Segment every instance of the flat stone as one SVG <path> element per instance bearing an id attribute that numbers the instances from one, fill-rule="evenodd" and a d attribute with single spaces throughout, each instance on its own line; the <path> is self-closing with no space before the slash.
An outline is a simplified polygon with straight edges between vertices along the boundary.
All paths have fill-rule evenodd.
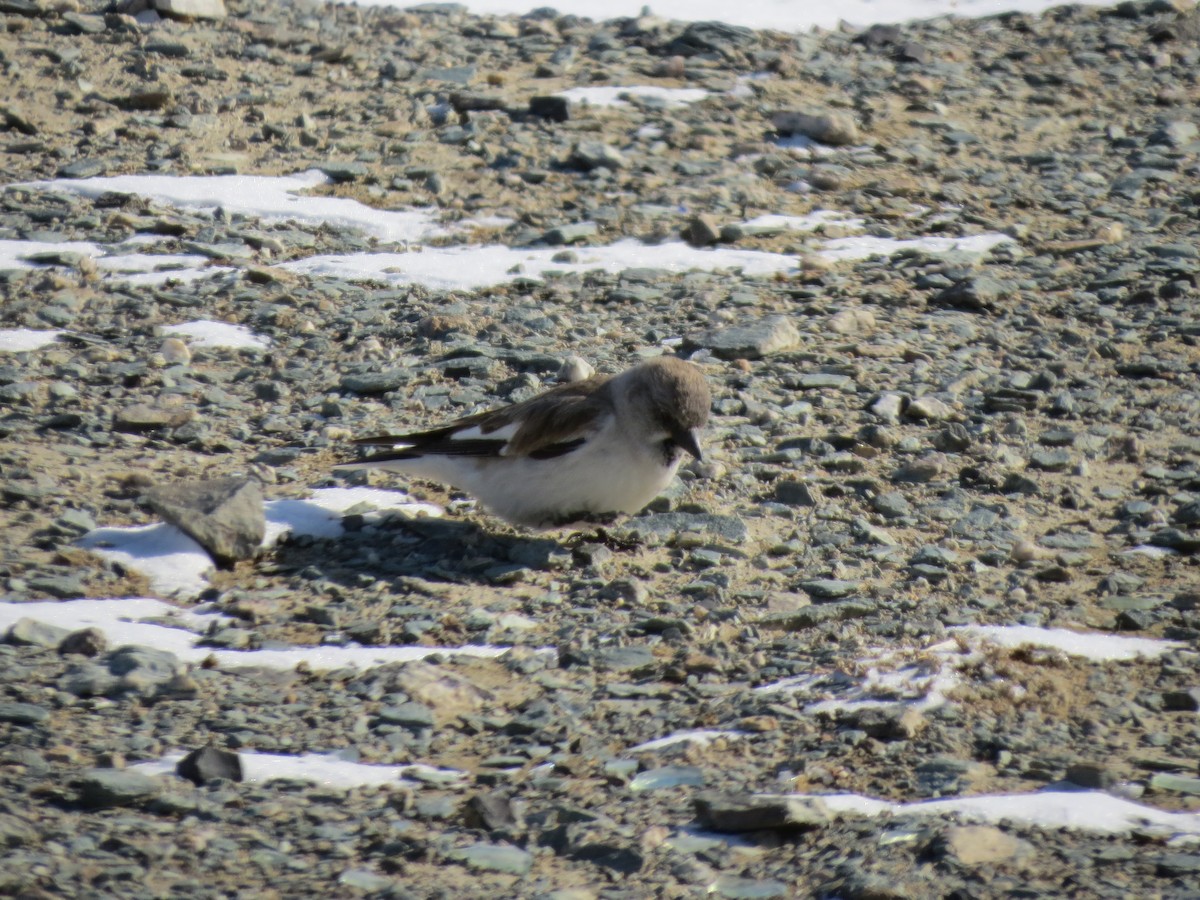
<path id="1" fill-rule="evenodd" d="M 433 726 L 435 722 L 433 710 L 425 704 L 411 701 L 381 708 L 379 714 L 380 721 L 384 723 L 413 727 L 427 728 Z"/>
<path id="2" fill-rule="evenodd" d="M 1002 862 L 1018 855 L 1027 847 L 1023 842 L 993 826 L 983 825 L 963 825 L 947 829 L 938 843 L 942 855 L 953 859 L 962 865 L 970 866 Z"/>
<path id="3" fill-rule="evenodd" d="M 499 844 L 477 843 L 467 847 L 453 849 L 447 852 L 447 858 L 461 862 L 474 869 L 520 875 L 527 873 L 533 865 L 533 855 L 514 846 Z"/>
<path id="4" fill-rule="evenodd" d="M 599 141 L 581 141 L 572 148 L 569 158 L 569 163 L 586 171 L 590 171 L 597 168 L 622 169 L 628 164 L 624 155 L 619 149 Z"/>
<path id="5" fill-rule="evenodd" d="M 227 14 L 224 0 L 154 0 L 154 7 L 163 17 L 186 20 L 191 19 L 218 20 L 226 18 Z"/>
<path id="6" fill-rule="evenodd" d="M 637 540 L 659 539 L 664 540 L 683 532 L 693 532 L 713 536 L 732 543 L 742 543 L 749 537 L 749 531 L 744 521 L 737 516 L 702 513 L 672 512 L 632 518 L 613 531 L 617 536 Z"/>
<path id="7" fill-rule="evenodd" d="M 763 830 L 807 830 L 824 826 L 831 820 L 828 809 L 818 797 L 793 797 L 785 795 L 731 795 L 705 792 L 693 800 L 698 817 L 704 826 L 723 833 L 736 833 Z"/>
<path id="8" fill-rule="evenodd" d="M 1163 706 L 1165 710 L 1193 712 L 1200 711 L 1200 686 L 1184 690 L 1163 691 Z"/>
<path id="9" fill-rule="evenodd" d="M 320 166 L 320 171 L 326 175 L 336 183 L 346 183 L 355 181 L 366 177 L 370 172 L 369 168 L 363 163 L 355 161 L 349 162 L 336 162 L 326 163 Z"/>
<path id="10" fill-rule="evenodd" d="M 861 139 L 861 134 L 857 123 L 849 113 L 839 112 L 812 112 L 786 111 L 775 114 L 772 121 L 776 131 L 783 135 L 791 135 L 800 134 L 820 143 L 832 146 L 840 146 L 858 143 Z"/>
<path id="11" fill-rule="evenodd" d="M 995 279 L 985 276 L 978 276 L 961 280 L 934 297 L 931 302 L 935 305 L 974 311 L 992 311 L 1008 293 L 1007 288 Z"/>
<path id="12" fill-rule="evenodd" d="M 1149 785 L 1151 790 L 1164 792 L 1183 793 L 1191 795 L 1200 795 L 1200 778 L 1176 775 L 1169 773 L 1157 773 L 1150 778 Z"/>
<path id="13" fill-rule="evenodd" d="M 62 627 L 49 624 L 27 617 L 22 617 L 13 624 L 6 635 L 7 642 L 12 644 L 38 646 L 49 648 L 56 648 L 70 633 L 68 629 Z"/>
<path id="14" fill-rule="evenodd" d="M 361 394 L 371 394 L 382 393 L 394 390 L 408 383 L 412 374 L 405 370 L 396 369 L 387 371 L 361 374 L 347 374 L 341 378 L 341 387 L 345 390 Z"/>
<path id="15" fill-rule="evenodd" d="M 16 702 L 0 702 L 0 722 L 6 722 L 17 725 L 29 725 L 38 724 L 47 720 L 50 715 L 49 711 L 43 707 L 32 703 Z"/>
<path id="16" fill-rule="evenodd" d="M 793 349 L 799 345 L 801 338 L 799 330 L 789 318 L 782 316 L 773 316 L 752 324 L 714 330 L 691 342 L 695 348 L 706 348 L 721 359 L 756 359 Z"/>
<path id="17" fill-rule="evenodd" d="M 583 242 L 595 237 L 599 231 L 598 225 L 594 222 L 582 222 L 560 226 L 547 230 L 541 237 L 542 242 L 553 245 L 559 245 Z"/>
<path id="18" fill-rule="evenodd" d="M 162 782 L 158 779 L 138 772 L 114 769 L 92 769 L 75 782 L 79 801 L 84 806 L 93 809 L 132 806 L 148 800 L 161 790 Z"/>
<path id="19" fill-rule="evenodd" d="M 699 787 L 705 784 L 704 770 L 694 766 L 665 766 L 639 773 L 629 782 L 629 789 L 636 793 L 680 787 Z"/>
<path id="20" fill-rule="evenodd" d="M 169 683 L 186 670 L 183 664 L 173 653 L 155 648 L 129 645 L 121 647 L 109 655 L 107 659 L 109 673 L 119 678 L 121 687 L 127 690 L 147 691 Z"/>
<path id="21" fill-rule="evenodd" d="M 728 900 L 775 900 L 794 896 L 791 887 L 786 883 L 772 879 L 755 879 L 732 875 L 720 875 L 706 893 Z"/>
<path id="22" fill-rule="evenodd" d="M 136 432 L 178 428 L 192 420 L 195 414 L 195 410 L 180 406 L 161 406 L 148 403 L 135 403 L 119 411 L 116 415 L 114 425 L 118 431 Z"/>
<path id="23" fill-rule="evenodd" d="M 338 878 L 338 883 L 370 895 L 379 895 L 397 886 L 396 881 L 386 876 L 363 869 L 356 868 L 343 871 Z"/>
<path id="24" fill-rule="evenodd" d="M 1200 854 L 1167 853 L 1159 856 L 1155 869 L 1155 874 L 1162 877 L 1194 876 L 1200 873 Z"/>
<path id="25" fill-rule="evenodd" d="M 435 722 L 444 723 L 477 714 L 493 701 L 491 693 L 474 684 L 462 675 L 443 667 L 421 661 L 406 664 L 394 677 L 395 687 L 434 711 Z"/>
<path id="26" fill-rule="evenodd" d="M 262 493 L 257 481 L 243 478 L 224 478 L 200 481 L 188 481 L 156 486 L 145 494 L 148 503 L 155 512 L 200 543 L 219 562 L 225 564 L 254 557 L 261 547 L 265 534 L 265 519 Z"/>
<path id="27" fill-rule="evenodd" d="M 814 579 L 800 583 L 800 588 L 815 599 L 824 600 L 832 600 L 845 598 L 857 593 L 861 590 L 861 582 L 835 579 Z"/>

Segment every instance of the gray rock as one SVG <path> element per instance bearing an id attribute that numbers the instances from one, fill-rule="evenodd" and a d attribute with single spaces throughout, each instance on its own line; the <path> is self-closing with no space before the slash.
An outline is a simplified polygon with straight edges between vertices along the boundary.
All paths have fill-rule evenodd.
<path id="1" fill-rule="evenodd" d="M 338 884 L 343 885 L 358 891 L 363 891 L 370 895 L 379 895 L 389 891 L 398 885 L 394 879 L 365 869 L 357 868 L 344 870 L 338 877 Z"/>
<path id="2" fill-rule="evenodd" d="M 594 222 L 582 222 L 569 225 L 559 226 L 548 230 L 540 237 L 543 242 L 553 245 L 559 245 L 583 242 L 595 237 L 598 233 L 598 225 Z"/>
<path id="3" fill-rule="evenodd" d="M 32 703 L 16 702 L 0 702 L 0 722 L 6 722 L 18 725 L 29 725 L 38 724 L 47 720 L 51 713 L 43 707 Z"/>
<path id="4" fill-rule="evenodd" d="M 936 305 L 975 311 L 990 311 L 996 309 L 998 303 L 1008 295 L 1008 288 L 997 280 L 986 276 L 975 276 L 960 281 L 936 295 L 931 302 Z"/>
<path id="5" fill-rule="evenodd" d="M 698 795 L 693 802 L 699 819 L 704 826 L 718 832 L 735 833 L 764 830 L 808 830 L 824 826 L 830 822 L 830 815 L 824 803 L 818 798 L 781 795 L 727 795 L 713 792 Z"/>
<path id="6" fill-rule="evenodd" d="M 840 146 L 858 143 L 861 139 L 861 134 L 857 123 L 849 113 L 841 112 L 826 112 L 818 113 L 794 111 L 786 111 L 775 114 L 772 121 L 777 132 L 784 135 L 800 134 L 820 143 L 832 146 Z"/>
<path id="7" fill-rule="evenodd" d="M 638 644 L 628 646 L 608 648 L 597 651 L 593 657 L 593 665 L 597 668 L 605 670 L 623 672 L 635 672 L 654 669 L 659 664 L 652 650 L 649 646 Z"/>
<path id="8" fill-rule="evenodd" d="M 347 183 L 356 181 L 367 177 L 371 171 L 363 162 L 331 162 L 320 165 L 320 171 L 326 175 L 336 183 Z"/>
<path id="9" fill-rule="evenodd" d="M 962 825 L 948 828 L 936 843 L 941 855 L 965 866 L 996 864 L 1033 851 L 1031 846 L 991 825 Z"/>
<path id="10" fill-rule="evenodd" d="M 173 653 L 149 647 L 123 646 L 107 656 L 109 674 L 119 678 L 119 688 L 145 693 L 168 684 L 187 669 Z"/>
<path id="11" fill-rule="evenodd" d="M 777 502 L 793 506 L 812 507 L 817 505 L 818 499 L 811 486 L 807 483 L 790 479 L 781 479 L 775 483 L 773 492 L 774 498 Z"/>
<path id="12" fill-rule="evenodd" d="M 409 727 L 423 728 L 432 727 L 435 721 L 433 710 L 424 704 L 411 701 L 381 708 L 379 712 L 379 718 L 381 722 Z"/>
<path id="13" fill-rule="evenodd" d="M 160 780 L 138 772 L 114 769 L 92 769 L 79 778 L 74 784 L 77 789 L 79 802 L 84 806 L 91 809 L 122 807 L 138 805 L 152 798 L 161 790 L 162 784 Z"/>
<path id="14" fill-rule="evenodd" d="M 463 848 L 452 849 L 446 853 L 447 858 L 461 862 L 474 869 L 520 875 L 527 873 L 534 863 L 532 854 L 513 846 L 480 842 Z"/>
<path id="15" fill-rule="evenodd" d="M 124 408 L 115 415 L 114 427 L 119 431 L 138 432 L 177 428 L 191 421 L 195 414 L 195 410 L 181 406 L 162 406 L 149 403 L 135 403 Z"/>
<path id="16" fill-rule="evenodd" d="M 1160 877 L 1173 877 L 1189 876 L 1194 877 L 1200 873 L 1200 854 L 1189 854 L 1176 852 L 1162 854 L 1158 857 L 1155 868 L 1155 874 Z"/>
<path id="17" fill-rule="evenodd" d="M 793 896 L 791 886 L 781 881 L 770 879 L 756 879 L 726 874 L 718 877 L 709 889 L 707 893 L 728 900 L 776 900 Z"/>
<path id="18" fill-rule="evenodd" d="M 738 516 L 701 513 L 672 512 L 633 518 L 614 529 L 614 534 L 622 539 L 643 540 L 664 540 L 683 532 L 695 532 L 715 537 L 733 543 L 740 543 L 746 540 L 749 534 L 746 524 Z"/>
<path id="19" fill-rule="evenodd" d="M 392 391 L 408 383 L 411 375 L 408 371 L 397 369 L 378 373 L 348 374 L 342 377 L 341 382 L 342 389 L 361 394 L 374 394 Z"/>
<path id="20" fill-rule="evenodd" d="M 176 773 L 197 785 L 202 785 L 213 779 L 219 778 L 239 782 L 243 780 L 243 771 L 240 758 L 238 754 L 212 747 L 205 747 L 190 752 L 176 765 Z"/>
<path id="21" fill-rule="evenodd" d="M 694 766 L 665 766 L 638 773 L 629 783 L 629 790 L 638 793 L 684 786 L 691 787 L 702 787 L 705 783 L 705 776 L 703 770 Z"/>
<path id="22" fill-rule="evenodd" d="M 108 640 L 100 629 L 93 627 L 88 627 L 68 633 L 57 646 L 58 652 L 63 655 L 81 655 L 87 657 L 95 657 L 105 652 L 108 647 Z"/>
<path id="23" fill-rule="evenodd" d="M 773 316 L 749 325 L 737 326 L 712 331 L 690 342 L 692 348 L 708 348 L 721 359 L 745 359 L 752 360 L 793 349 L 800 344 L 801 334 L 791 319 L 783 316 Z"/>
<path id="24" fill-rule="evenodd" d="M 719 242 L 722 238 L 723 231 L 712 215 L 702 214 L 691 218 L 682 231 L 683 239 L 692 246 L 701 247 L 708 246 Z"/>
<path id="25" fill-rule="evenodd" d="M 47 624 L 31 618 L 24 617 L 13 623 L 6 636 L 7 643 L 48 647 L 58 647 L 62 640 L 69 635 L 68 629 L 53 625 Z"/>
<path id="26" fill-rule="evenodd" d="M 575 145 L 571 151 L 568 162 L 575 167 L 588 171 L 598 168 L 623 169 L 627 164 L 625 157 L 619 149 L 599 141 L 582 141 Z"/>
<path id="27" fill-rule="evenodd" d="M 799 587 L 815 599 L 822 600 L 830 600 L 843 599 L 861 591 L 861 583 L 854 581 L 831 579 L 816 579 L 801 582 Z"/>
<path id="28" fill-rule="evenodd" d="M 146 500 L 154 511 L 197 541 L 220 563 L 227 564 L 254 557 L 261 547 L 265 534 L 265 519 L 262 493 L 257 481 L 241 478 L 224 478 L 211 480 L 180 482 L 156 486 L 146 493 Z"/>

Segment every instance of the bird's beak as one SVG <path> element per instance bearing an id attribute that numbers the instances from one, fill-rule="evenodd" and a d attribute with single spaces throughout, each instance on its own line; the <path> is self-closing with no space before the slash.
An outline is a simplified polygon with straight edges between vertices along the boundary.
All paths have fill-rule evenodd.
<path id="1" fill-rule="evenodd" d="M 675 431 L 672 435 L 672 439 L 683 449 L 698 460 L 702 460 L 702 453 L 696 432 L 693 430 L 688 430 L 680 428 Z"/>

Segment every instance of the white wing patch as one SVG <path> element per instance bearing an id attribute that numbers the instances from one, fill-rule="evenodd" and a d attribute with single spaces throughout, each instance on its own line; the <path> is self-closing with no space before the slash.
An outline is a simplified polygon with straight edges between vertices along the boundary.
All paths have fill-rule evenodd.
<path id="1" fill-rule="evenodd" d="M 463 440 L 480 439 L 508 441 L 515 435 L 519 428 L 519 422 L 513 422 L 499 429 L 494 430 L 485 434 L 478 425 L 454 432 L 449 436 L 451 440 Z"/>

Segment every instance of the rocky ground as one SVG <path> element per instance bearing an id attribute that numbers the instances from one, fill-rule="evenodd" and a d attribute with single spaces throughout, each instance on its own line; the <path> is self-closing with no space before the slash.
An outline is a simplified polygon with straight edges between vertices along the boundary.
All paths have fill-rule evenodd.
<path id="1" fill-rule="evenodd" d="M 0 183 L 119 174 L 285 174 L 320 166 L 335 179 L 325 191 L 386 209 L 434 205 L 442 221 L 482 220 L 441 242 L 554 243 L 689 239 L 796 255 L 798 274 L 768 277 L 640 269 L 449 292 L 299 276 L 271 266 L 320 253 L 361 253 L 378 243 L 354 230 L 182 212 L 129 196 L 81 197 L 16 187 L 0 193 L 0 239 L 118 241 L 148 232 L 235 270 L 206 280 L 131 288 L 70 253 L 42 257 L 43 268 L 0 271 L 0 328 L 64 328 L 59 344 L 0 358 L 0 578 L 7 601 L 146 595 L 145 579 L 80 550 L 76 539 L 92 527 L 157 521 L 138 499 L 152 484 L 250 473 L 273 498 L 329 484 L 349 434 L 429 424 L 540 390 L 572 353 L 615 372 L 674 338 L 703 365 L 715 395 L 708 461 L 685 470 L 679 488 L 606 536 L 517 533 L 429 484 L 413 491 L 451 508 L 443 521 L 357 515 L 339 540 L 298 539 L 216 574 L 205 600 L 238 619 L 216 645 L 496 643 L 517 648 L 498 660 L 447 659 L 339 672 L 198 669 L 160 684 L 115 682 L 113 653 L 92 663 L 29 635 L 0 646 L 0 892 L 13 897 L 778 897 L 1200 896 L 1200 853 L 1153 828 L 1127 834 L 831 816 L 737 833 L 709 792 L 859 792 L 894 801 L 1035 789 L 1065 779 L 1169 810 L 1199 809 L 1200 467 L 1200 249 L 1199 14 L 1161 1 L 796 36 L 641 19 L 598 24 L 545 11 L 523 18 L 476 18 L 448 5 L 413 10 L 233 3 L 226 19 L 140 24 L 133 16 L 35 0 L 0 0 Z M 1180 641 L 1159 659 L 1103 663 L 1032 649 L 965 652 L 947 703 L 814 713 L 808 705 L 859 679 L 869 656 L 920 666 L 956 625 L 1049 625 Z M 295 782 L 169 781 L 130 774 L 125 765 L 208 744 L 233 751 L 342 752 L 368 763 L 421 763 L 468 772 L 466 782 L 339 790 Z M 985 256 L 914 251 L 859 261 L 823 261 L 803 234 L 729 227 L 763 213 L 805 214 L 817 208 L 853 212 L 880 238 L 1003 232 L 1016 239 Z M 270 350 L 195 350 L 186 363 L 163 356 L 161 326 L 201 318 L 243 323 L 272 341 Z M 707 88 L 709 98 L 680 108 L 645 99 L 594 110 L 529 100 L 593 83 Z M 778 139 L 794 111 L 828 115 L 825 151 L 792 150 Z M 630 754 L 627 748 L 689 728 L 741 733 Z M 754 689 L 806 673 L 827 678 L 806 693 Z"/>

